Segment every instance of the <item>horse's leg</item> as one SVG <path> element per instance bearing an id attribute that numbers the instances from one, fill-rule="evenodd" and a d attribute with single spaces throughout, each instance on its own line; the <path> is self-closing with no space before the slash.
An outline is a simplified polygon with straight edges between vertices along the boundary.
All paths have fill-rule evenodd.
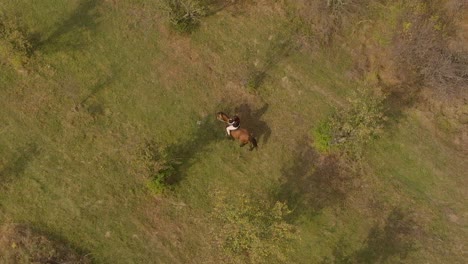
<path id="1" fill-rule="evenodd" d="M 249 138 L 250 148 L 249 150 L 251 151 L 257 147 L 257 143 L 256 139 L 252 136 L 250 137 Z"/>

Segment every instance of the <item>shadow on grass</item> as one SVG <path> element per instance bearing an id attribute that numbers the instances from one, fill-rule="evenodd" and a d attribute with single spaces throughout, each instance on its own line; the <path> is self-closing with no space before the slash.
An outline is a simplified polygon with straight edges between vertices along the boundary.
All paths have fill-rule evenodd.
<path id="1" fill-rule="evenodd" d="M 410 214 L 406 213 L 400 208 L 394 208 L 389 214 L 383 225 L 376 224 L 371 228 L 367 237 L 363 248 L 347 256 L 344 252 L 347 246 L 342 238 L 333 252 L 335 263 L 399 263 L 407 258 L 410 252 L 417 250 L 416 243 L 420 231 L 416 221 L 412 218 Z M 330 261 L 324 261 L 327 263 Z"/>
<path id="2" fill-rule="evenodd" d="M 257 139 L 259 142 L 261 138 L 264 145 L 267 143 L 270 137 L 272 132 L 270 128 L 267 123 L 261 120 L 262 116 L 265 114 L 269 107 L 269 103 L 265 103 L 262 107 L 254 111 L 252 111 L 251 107 L 247 104 L 242 104 L 234 108 L 234 113 L 238 115 L 241 121 L 241 126 L 247 128 Z"/>
<path id="3" fill-rule="evenodd" d="M 48 229 L 47 229 L 34 224 L 30 226 L 24 225 L 14 225 L 15 234 L 14 232 L 15 237 L 12 238 L 25 253 L 31 257 L 30 261 L 34 263 L 81 263 L 85 264 L 89 263 L 93 263 L 92 259 L 89 253 L 80 247 L 72 243 L 64 237 Z"/>
<path id="4" fill-rule="evenodd" d="M 417 102 L 421 100 L 420 95 L 420 89 L 409 88 L 409 85 L 394 86 L 390 86 L 380 83 L 382 89 L 388 93 L 387 97 L 384 101 L 385 114 L 389 117 L 389 123 L 398 123 L 399 120 L 404 117 L 405 110 L 412 108 Z M 415 84 L 414 86 L 416 87 L 419 85 Z"/>
<path id="5" fill-rule="evenodd" d="M 308 140 L 304 140 L 302 143 L 298 144 L 297 150 L 291 164 L 287 165 L 282 169 L 283 181 L 277 194 L 278 199 L 286 202 L 293 211 L 291 215 L 292 220 L 302 215 L 314 215 L 324 208 L 342 203 L 347 197 L 349 192 L 353 191 L 352 182 L 353 178 L 340 167 L 337 158 L 333 156 L 321 156 L 310 146 Z"/>
<path id="6" fill-rule="evenodd" d="M 31 143 L 23 147 L 18 150 L 19 153 L 16 158 L 11 161 L 4 166 L 0 171 L 0 185 L 3 185 L 16 179 L 22 176 L 30 163 L 41 153 L 38 147 L 35 143 Z"/>
<path id="7" fill-rule="evenodd" d="M 78 111 L 81 109 L 86 109 L 91 116 L 96 117 L 104 114 L 104 108 L 103 104 L 95 100 L 96 96 L 103 90 L 107 88 L 118 80 L 121 72 L 121 67 L 113 67 L 112 72 L 103 76 L 89 91 L 89 93 L 75 105 L 75 110 Z"/>
<path id="8" fill-rule="evenodd" d="M 238 1 L 233 1 L 213 0 L 204 0 L 201 2 L 204 2 L 207 8 L 207 10 L 204 16 L 206 17 L 215 15 L 220 12 L 224 10 L 229 7 L 234 6 L 239 4 Z"/>
<path id="9" fill-rule="evenodd" d="M 176 161 L 172 165 L 175 171 L 175 172 L 166 179 L 166 183 L 170 185 L 178 184 L 186 175 L 185 171 L 196 162 L 195 155 L 206 150 L 211 143 L 222 140 L 225 140 L 225 136 L 219 128 L 215 115 L 206 116 L 206 117 L 199 121 L 199 125 L 194 130 L 191 136 L 190 140 L 174 144 L 167 147 L 166 149 L 168 156 Z"/>
<path id="10" fill-rule="evenodd" d="M 406 258 L 410 252 L 416 250 L 415 241 L 416 243 L 418 229 L 415 220 L 409 215 L 399 208 L 395 208 L 389 214 L 383 227 L 376 225 L 371 229 L 366 240 L 366 246 L 354 254 L 353 258 L 356 263 L 385 263 L 391 257 L 398 256 L 401 261 Z"/>
<path id="11" fill-rule="evenodd" d="M 82 48 L 89 40 L 89 34 L 95 32 L 98 24 L 97 22 L 99 15 L 95 9 L 101 4 L 101 0 L 83 0 L 69 17 L 65 20 L 48 36 L 42 39 L 38 39 L 33 45 L 33 50 L 45 50 L 53 52 L 60 50 L 76 50 Z"/>
<path id="12" fill-rule="evenodd" d="M 261 66 L 257 68 L 252 65 L 247 67 L 247 76 L 245 81 L 245 86 L 251 90 L 256 91 L 264 82 L 270 71 L 284 59 L 290 55 L 293 51 L 298 49 L 298 45 L 295 39 L 296 29 L 290 25 L 287 25 L 282 31 L 279 35 L 272 39 L 264 57 L 263 62 Z M 254 55 L 247 55 L 248 59 Z"/>

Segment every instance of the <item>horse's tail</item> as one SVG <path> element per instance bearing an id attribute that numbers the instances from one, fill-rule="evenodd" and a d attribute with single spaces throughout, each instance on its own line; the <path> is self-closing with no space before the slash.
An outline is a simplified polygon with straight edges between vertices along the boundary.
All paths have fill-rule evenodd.
<path id="1" fill-rule="evenodd" d="M 250 136 L 250 142 L 251 142 L 253 147 L 252 148 L 252 149 L 257 148 L 257 142 L 255 138 L 256 137 Z"/>

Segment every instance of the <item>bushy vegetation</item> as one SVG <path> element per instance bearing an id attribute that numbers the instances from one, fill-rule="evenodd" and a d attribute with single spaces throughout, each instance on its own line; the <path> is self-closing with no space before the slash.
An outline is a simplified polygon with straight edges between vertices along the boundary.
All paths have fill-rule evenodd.
<path id="1" fill-rule="evenodd" d="M 163 7 L 168 18 L 171 24 L 177 31 L 184 32 L 190 32 L 196 28 L 199 24 L 201 19 L 206 13 L 206 8 L 202 2 L 198 0 L 163 0 Z"/>
<path id="2" fill-rule="evenodd" d="M 321 122 L 314 128 L 313 133 L 314 145 L 319 151 L 327 153 L 336 151 L 351 160 L 360 160 L 363 154 L 366 144 L 382 133 L 386 118 L 384 108 L 384 104 L 385 96 L 379 93 L 374 93 L 361 89 L 348 100 L 348 106 L 341 108 L 336 108 L 330 117 L 326 120 Z"/>
<path id="3" fill-rule="evenodd" d="M 407 84 L 423 86 L 428 86 L 442 95 L 452 95 L 468 87 L 468 54 L 462 50 L 456 50 L 449 48 L 449 44 L 450 38 L 453 38 L 454 31 L 453 18 L 444 12 L 439 11 L 440 5 L 436 3 L 431 3 L 424 1 L 410 1 L 406 11 L 401 14 L 392 52 L 396 57 L 401 67 L 400 75 L 405 76 Z"/>
<path id="4" fill-rule="evenodd" d="M 239 256 L 246 261 L 252 263 L 286 262 L 287 258 L 285 252 L 292 249 L 290 247 L 291 240 L 298 238 L 294 233 L 295 227 L 288 223 L 285 218 L 291 213 L 286 204 L 278 201 L 272 204 L 265 200 L 253 198 L 246 195 L 236 195 L 228 197 L 226 193 L 217 190 L 214 194 L 213 218 L 222 222 L 222 230 L 216 234 L 219 242 L 226 251 L 235 256 Z"/>
<path id="5" fill-rule="evenodd" d="M 8 224 L 0 225 L 0 262 L 5 263 L 59 263 L 82 264 L 92 263 L 92 259 L 87 256 L 82 255 L 76 252 L 71 248 L 59 241 L 52 240 L 46 236 L 36 232 L 29 228 L 24 226 Z"/>
<path id="6" fill-rule="evenodd" d="M 148 141 L 145 145 L 143 150 L 142 157 L 144 163 L 148 169 L 149 173 L 149 178 L 147 184 L 148 189 L 155 195 L 160 195 L 169 188 L 169 179 L 175 175 L 176 171 L 175 167 L 178 163 L 176 159 L 170 156 L 170 155 L 165 148 L 153 141 Z"/>
<path id="7" fill-rule="evenodd" d="M 34 40 L 31 33 L 22 25 L 18 18 L 13 16 L 0 13 L 0 58 L 2 63 L 8 62 L 14 66 L 15 68 L 20 69 L 27 61 L 28 57 L 32 55 L 33 51 L 33 44 Z"/>

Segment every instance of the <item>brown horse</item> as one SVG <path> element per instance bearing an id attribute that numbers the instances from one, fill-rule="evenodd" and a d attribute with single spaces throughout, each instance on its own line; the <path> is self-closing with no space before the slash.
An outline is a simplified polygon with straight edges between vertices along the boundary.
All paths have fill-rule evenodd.
<path id="1" fill-rule="evenodd" d="M 233 138 L 238 140 L 242 143 L 240 145 L 241 147 L 249 143 L 250 143 L 250 151 L 257 147 L 257 142 L 253 135 L 249 133 L 247 129 L 241 128 L 239 127 L 238 129 L 234 130 L 231 131 L 230 134 Z M 227 124 L 230 117 L 224 113 L 219 111 L 216 115 L 216 116 L 218 120 Z"/>

